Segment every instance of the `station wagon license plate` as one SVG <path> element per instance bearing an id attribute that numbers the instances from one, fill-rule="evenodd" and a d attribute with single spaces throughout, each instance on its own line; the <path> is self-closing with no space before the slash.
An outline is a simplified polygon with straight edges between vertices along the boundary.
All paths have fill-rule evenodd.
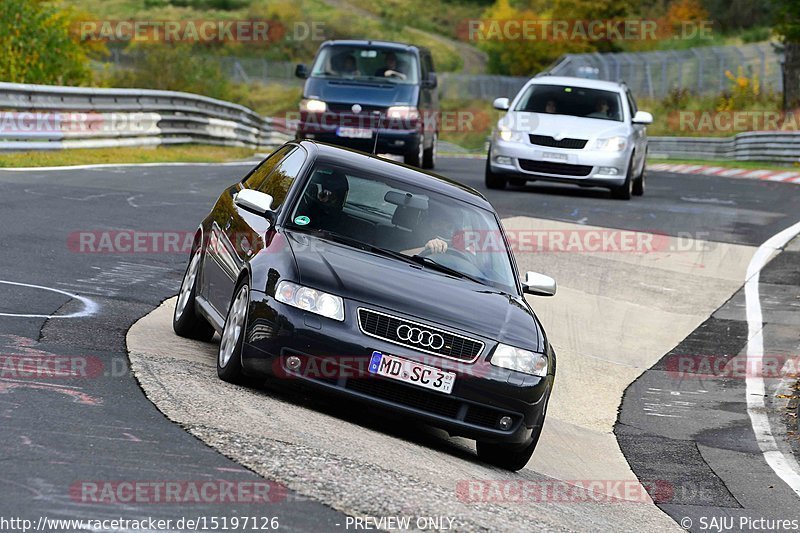
<path id="1" fill-rule="evenodd" d="M 542 158 L 546 160 L 556 161 L 560 161 L 565 162 L 569 160 L 567 154 L 558 153 L 550 152 L 542 152 Z"/>
<path id="2" fill-rule="evenodd" d="M 363 139 L 370 139 L 372 136 L 372 130 L 370 129 L 347 127 L 339 127 L 337 131 L 337 135 L 341 137 Z"/>
<path id="3" fill-rule="evenodd" d="M 451 394 L 456 375 L 454 372 L 447 372 L 440 369 L 376 351 L 374 351 L 369 366 L 369 372 L 375 374 L 403 382 L 412 384 L 447 394 Z"/>

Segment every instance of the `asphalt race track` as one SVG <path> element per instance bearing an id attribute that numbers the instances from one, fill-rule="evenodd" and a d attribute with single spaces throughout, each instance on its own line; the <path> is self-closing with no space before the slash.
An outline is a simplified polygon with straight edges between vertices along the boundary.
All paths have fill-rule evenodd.
<path id="1" fill-rule="evenodd" d="M 546 252 L 516 249 L 520 270 L 538 270 L 559 280 L 557 297 L 531 299 L 560 356 L 556 385 L 542 439 L 529 465 L 516 475 L 482 465 L 475 457 L 473 443 L 392 418 L 281 383 L 253 390 L 219 382 L 214 369 L 215 344 L 192 343 L 174 336 L 169 328 L 171 297 L 177 292 L 188 254 L 181 250 L 88 251 L 80 247 L 81 236 L 92 232 L 131 231 L 178 234 L 192 232 L 220 191 L 248 171 L 248 164 L 127 166 L 62 170 L 0 171 L 0 352 L 6 364 L 24 359 L 66 362 L 59 375 L 14 375 L 15 366 L 0 366 L 0 412 L 4 497 L 0 499 L 0 516 L 64 518 L 276 516 L 283 530 L 353 530 L 352 517 L 409 516 L 413 528 L 469 530 L 680 530 L 680 525 L 697 531 L 714 516 L 750 520 L 738 529 L 757 529 L 752 520 L 800 519 L 800 497 L 768 464 L 751 424 L 750 379 L 699 375 L 696 369 L 675 372 L 681 357 L 747 357 L 749 300 L 743 289 L 756 249 L 770 238 L 800 221 L 800 188 L 793 184 L 650 172 L 645 197 L 626 202 L 611 200 L 605 191 L 538 184 L 486 192 L 481 160 L 441 159 L 438 172 L 484 191 L 512 235 L 583 235 L 592 230 L 618 239 L 615 230 L 634 230 L 647 237 L 648 251 L 563 249 Z M 766 325 L 762 333 L 764 357 L 800 354 L 800 277 L 797 273 L 800 245 L 796 239 L 764 269 L 755 284 Z M 140 497 L 130 501 L 94 501 L 93 488 L 127 481 L 194 482 L 218 479 L 244 486 L 268 483 L 272 503 L 224 502 L 156 503 Z M 788 382 L 765 378 L 764 411 L 781 456 L 792 458 L 792 420 L 785 416 Z M 508 482 L 547 487 L 592 483 L 598 497 L 579 501 L 551 493 L 521 501 L 480 491 L 487 486 L 510 486 Z M 621 483 L 630 493 L 620 501 L 608 497 Z M 636 488 L 657 486 L 648 494 Z"/>

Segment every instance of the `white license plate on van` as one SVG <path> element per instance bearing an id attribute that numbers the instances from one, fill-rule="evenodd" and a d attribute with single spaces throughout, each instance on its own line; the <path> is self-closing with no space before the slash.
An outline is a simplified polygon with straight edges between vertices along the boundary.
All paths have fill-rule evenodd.
<path id="1" fill-rule="evenodd" d="M 392 379 L 426 388 L 447 394 L 451 394 L 456 376 L 455 372 L 447 372 L 440 369 L 398 357 L 374 351 L 369 366 L 369 372 Z"/>
<path id="2" fill-rule="evenodd" d="M 339 127 L 337 131 L 337 135 L 341 137 L 363 139 L 370 139 L 372 136 L 372 130 L 370 129 L 347 127 Z"/>

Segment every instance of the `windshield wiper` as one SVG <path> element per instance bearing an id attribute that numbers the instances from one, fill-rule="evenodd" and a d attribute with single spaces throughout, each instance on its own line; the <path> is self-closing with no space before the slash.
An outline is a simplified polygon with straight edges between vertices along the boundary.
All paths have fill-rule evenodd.
<path id="1" fill-rule="evenodd" d="M 479 284 L 486 285 L 485 281 L 481 280 L 481 279 L 464 273 L 460 271 L 444 265 L 426 256 L 415 255 L 409 257 L 416 262 L 432 268 L 441 272 L 461 278 L 470 280 Z"/>

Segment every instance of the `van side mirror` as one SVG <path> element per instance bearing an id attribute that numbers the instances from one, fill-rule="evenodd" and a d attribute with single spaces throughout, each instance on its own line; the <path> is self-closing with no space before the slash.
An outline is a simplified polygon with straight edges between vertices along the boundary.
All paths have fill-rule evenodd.
<path id="1" fill-rule="evenodd" d="M 556 294 L 557 288 L 557 283 L 553 278 L 537 272 L 527 271 L 523 283 L 523 292 L 534 295 L 543 296 L 552 296 Z"/>
<path id="2" fill-rule="evenodd" d="M 295 76 L 299 78 L 304 79 L 308 78 L 308 71 L 306 65 L 302 64 L 297 64 L 295 68 Z"/>
<path id="3" fill-rule="evenodd" d="M 233 200 L 235 205 L 249 212 L 263 217 L 272 222 L 275 217 L 275 213 L 272 209 L 273 198 L 271 195 L 251 189 L 243 189 L 234 195 Z"/>
<path id="4" fill-rule="evenodd" d="M 427 77 L 426 84 L 427 87 L 432 88 L 436 88 L 438 85 L 438 79 L 436 73 L 432 72 L 430 72 Z"/>

